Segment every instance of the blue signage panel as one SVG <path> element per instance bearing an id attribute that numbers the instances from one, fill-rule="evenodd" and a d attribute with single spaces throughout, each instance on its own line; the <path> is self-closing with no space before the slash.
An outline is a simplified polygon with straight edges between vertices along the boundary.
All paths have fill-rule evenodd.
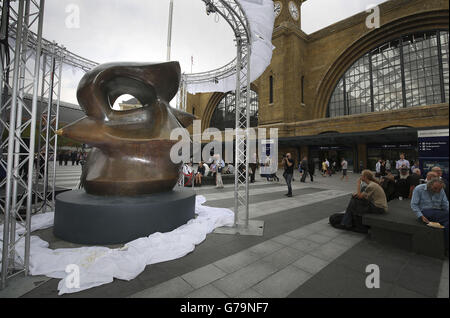
<path id="1" fill-rule="evenodd" d="M 444 177 L 448 179 L 449 171 L 449 129 L 440 129 L 436 130 L 427 130 L 418 132 L 418 144 L 420 168 L 424 176 L 433 166 L 440 166 L 443 171 Z"/>
<path id="2" fill-rule="evenodd" d="M 448 142 L 450 137 L 446 136 L 436 137 L 419 137 L 419 141 L 418 145 L 419 151 L 419 157 L 429 157 L 444 158 L 449 156 L 449 148 L 448 150 L 449 144 Z"/>

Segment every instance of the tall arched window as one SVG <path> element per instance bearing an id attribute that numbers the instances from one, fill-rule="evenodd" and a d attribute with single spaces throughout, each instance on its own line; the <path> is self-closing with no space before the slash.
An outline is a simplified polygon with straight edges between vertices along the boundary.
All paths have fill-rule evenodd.
<path id="1" fill-rule="evenodd" d="M 345 73 L 337 84 L 329 102 L 327 116 L 332 117 L 371 112 L 392 110 L 401 108 L 449 102 L 449 31 L 439 31 L 424 32 L 406 35 L 386 43 L 370 51 L 354 63 Z"/>
<path id="2" fill-rule="evenodd" d="M 226 128 L 235 128 L 235 92 L 228 92 L 220 101 L 216 107 L 212 116 L 210 123 L 210 127 L 213 127 L 223 131 Z M 258 124 L 258 97 L 257 93 L 251 90 L 250 93 L 250 126 L 255 128 Z M 242 93 L 241 99 L 245 105 L 246 99 L 247 94 L 246 91 Z"/>

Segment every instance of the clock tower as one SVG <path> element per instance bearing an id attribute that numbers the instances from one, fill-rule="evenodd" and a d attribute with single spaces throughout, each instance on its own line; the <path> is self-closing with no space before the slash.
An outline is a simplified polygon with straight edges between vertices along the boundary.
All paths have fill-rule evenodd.
<path id="1" fill-rule="evenodd" d="M 301 4 L 307 0 L 274 0 L 275 19 L 272 37 L 272 43 L 274 47 L 271 63 L 265 71 L 254 83 L 258 90 L 259 98 L 258 125 L 268 125 L 280 123 L 293 122 L 309 118 L 308 97 L 304 92 L 308 84 L 309 79 L 305 71 L 306 60 L 307 36 L 301 29 Z"/>
<path id="2" fill-rule="evenodd" d="M 276 27 L 282 24 L 291 24 L 295 25 L 300 28 L 301 26 L 301 4 L 307 0 L 274 0 L 274 8 L 276 17 L 275 22 L 275 27 Z"/>

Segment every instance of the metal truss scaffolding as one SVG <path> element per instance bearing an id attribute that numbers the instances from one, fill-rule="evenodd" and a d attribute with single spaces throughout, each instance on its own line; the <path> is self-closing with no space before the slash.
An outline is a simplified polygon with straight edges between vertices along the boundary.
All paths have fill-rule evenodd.
<path id="1" fill-rule="evenodd" d="M 246 91 L 250 92 L 250 72 L 251 38 L 250 26 L 246 16 L 238 0 L 201 0 L 205 3 L 207 14 L 215 13 L 223 17 L 226 22 L 230 25 L 234 33 L 237 51 L 235 59 L 226 65 L 218 69 L 206 72 L 193 74 L 183 74 L 179 100 L 178 101 L 181 105 L 180 109 L 186 109 L 187 97 L 187 85 L 193 83 L 199 83 L 216 82 L 221 79 L 231 77 L 235 77 L 236 81 L 235 96 L 236 109 L 235 118 L 235 175 L 234 204 L 235 219 L 233 228 L 224 228 L 216 229 L 216 232 L 233 234 L 238 233 L 246 235 L 262 235 L 263 227 L 263 222 L 257 221 L 249 221 L 249 183 L 248 185 L 250 151 L 249 138 L 250 116 L 250 94 L 245 94 L 246 98 L 244 98 L 242 93 Z"/>
<path id="2" fill-rule="evenodd" d="M 30 248 L 31 214 L 54 209 L 56 156 L 57 138 L 55 134 L 58 124 L 63 64 L 87 71 L 99 64 L 68 51 L 62 46 L 42 38 L 43 16 L 45 0 L 26 0 L 20 1 L 2 0 L 0 4 L 1 19 L 0 30 L 0 172 L 5 174 L 0 183 L 0 198 L 1 280 L 1 289 L 6 286 L 7 279 L 22 273 L 28 276 Z M 248 199 L 249 133 L 249 119 L 250 93 L 244 99 L 242 92 L 250 90 L 250 59 L 251 43 L 249 22 L 238 0 L 202 0 L 206 6 L 207 14 L 216 13 L 224 18 L 233 30 L 235 37 L 237 53 L 236 59 L 216 70 L 194 74 L 183 74 L 177 101 L 177 108 L 186 109 L 187 97 L 187 84 L 192 83 L 205 83 L 231 77 L 236 79 L 235 190 L 235 218 L 234 227 L 227 230 L 221 229 L 223 233 L 236 233 L 256 235 L 262 235 L 262 224 L 249 221 Z M 33 98 L 30 106 L 25 102 L 25 96 Z M 42 109 L 37 108 L 39 102 Z"/>
<path id="3" fill-rule="evenodd" d="M 28 273 L 30 241 L 30 226 L 32 202 L 32 177 L 34 154 L 36 123 L 38 79 L 40 67 L 40 59 L 44 0 L 39 1 L 19 1 L 15 10 L 9 1 L 4 1 L 2 6 L 1 63 L 2 76 L 0 80 L 2 98 L 0 106 L 2 141 L 1 146 L 2 156 L 0 162 L 1 168 L 6 172 L 6 176 L 0 185 L 2 192 L 0 209 L 3 217 L 2 254 L 2 266 L 1 287 L 5 286 L 7 277 L 23 272 Z M 25 239 L 24 253 L 16 253 L 16 246 Z M 24 96 L 31 93 L 33 97 L 31 107 L 25 104 Z M 29 30 L 36 24 L 38 32 L 35 39 L 30 39 L 34 36 Z M 31 50 L 27 42 L 34 40 L 39 44 Z"/>
<path id="4" fill-rule="evenodd" d="M 23 272 L 28 275 L 30 249 L 30 236 L 31 214 L 54 209 L 57 135 L 61 89 L 63 64 L 87 71 L 99 64 L 68 51 L 63 47 L 42 38 L 43 15 L 45 0 L 27 0 L 14 2 L 9 0 L 0 2 L 1 19 L 0 32 L 0 134 L 1 138 L 0 149 L 0 172 L 5 174 L 0 183 L 0 236 L 1 242 L 1 288 L 5 288 L 7 279 Z M 25 102 L 25 96 L 32 99 L 31 106 Z"/>
<path id="5" fill-rule="evenodd" d="M 46 104 L 41 114 L 39 124 L 38 144 L 36 158 L 36 167 L 34 188 L 35 190 L 35 203 L 36 211 L 46 212 L 47 210 L 54 211 L 55 188 L 56 166 L 57 154 L 56 150 L 57 146 L 57 138 L 56 131 L 58 128 L 61 88 L 62 70 L 64 60 L 65 50 L 55 45 L 53 45 L 51 55 L 43 54 L 42 71 L 43 71 L 41 83 L 41 105 Z"/>

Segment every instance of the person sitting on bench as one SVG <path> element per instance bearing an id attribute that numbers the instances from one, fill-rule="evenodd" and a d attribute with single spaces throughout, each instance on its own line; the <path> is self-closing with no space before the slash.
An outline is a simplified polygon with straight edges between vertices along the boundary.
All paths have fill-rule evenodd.
<path id="1" fill-rule="evenodd" d="M 412 174 L 408 176 L 407 181 L 409 189 L 409 194 L 408 198 L 411 199 L 414 188 L 420 184 L 421 176 L 421 172 L 419 168 L 415 168 Z"/>
<path id="2" fill-rule="evenodd" d="M 437 178 L 433 178 L 425 184 L 422 184 L 415 187 L 411 201 L 411 208 L 416 215 L 419 221 L 426 223 L 433 222 L 437 222 L 444 226 L 445 242 L 446 250 L 448 254 L 448 241 L 449 235 L 448 231 L 449 217 L 449 204 L 444 189 L 444 182 Z"/>
<path id="3" fill-rule="evenodd" d="M 353 194 L 353 195 L 348 206 L 341 222 L 341 226 L 346 229 L 360 232 L 367 233 L 367 227 L 362 224 L 362 219 L 361 215 L 368 213 L 377 214 L 382 214 L 386 212 L 388 208 L 386 196 L 384 190 L 379 184 L 372 172 L 369 170 L 363 170 L 360 177 L 357 182 L 357 192 Z M 363 182 L 368 185 L 362 193 L 361 189 L 361 183 Z"/>
<path id="4" fill-rule="evenodd" d="M 199 161 L 201 162 L 198 164 L 197 172 L 195 174 L 195 180 L 194 180 L 196 185 L 201 186 L 202 184 L 202 179 L 204 175 L 205 177 L 205 167 L 203 161 Z"/>
<path id="5" fill-rule="evenodd" d="M 380 184 L 385 192 L 386 197 L 388 202 L 396 198 L 396 190 L 395 177 L 391 174 L 393 173 L 388 172 L 386 176 L 382 176 L 381 179 Z"/>

